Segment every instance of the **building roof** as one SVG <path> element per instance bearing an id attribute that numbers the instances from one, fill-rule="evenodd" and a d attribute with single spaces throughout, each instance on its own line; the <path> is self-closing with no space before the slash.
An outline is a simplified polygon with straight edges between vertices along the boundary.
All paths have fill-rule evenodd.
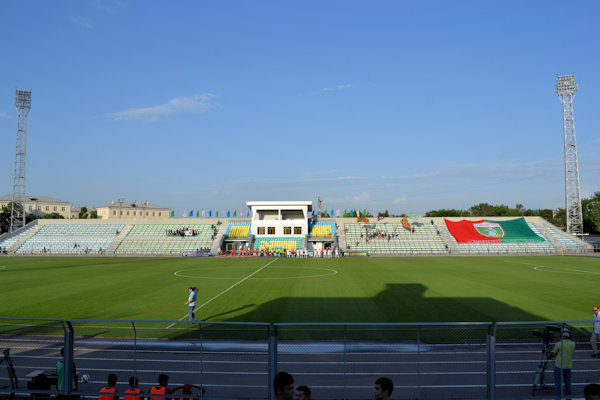
<path id="1" fill-rule="evenodd" d="M 65 201 L 57 199 L 51 197 L 41 196 L 35 196 L 27 195 L 29 196 L 25 196 L 25 202 L 37 202 L 42 203 L 65 204 L 70 204 L 70 202 Z M 0 196 L 0 202 L 8 201 L 8 202 L 12 201 L 12 195 L 6 195 L 4 196 Z"/>
<path id="2" fill-rule="evenodd" d="M 169 208 L 156 205 L 146 202 L 142 203 L 138 202 L 132 202 L 124 201 L 122 202 L 113 202 L 110 204 L 98 207 L 97 209 L 101 208 L 118 209 L 142 209 L 149 210 L 153 209 L 168 210 Z"/>
<path id="3" fill-rule="evenodd" d="M 308 211 L 312 211 L 312 201 L 247 201 L 246 204 L 249 208 L 262 209 L 260 210 L 269 209 L 287 209 L 302 208 L 307 207 Z"/>

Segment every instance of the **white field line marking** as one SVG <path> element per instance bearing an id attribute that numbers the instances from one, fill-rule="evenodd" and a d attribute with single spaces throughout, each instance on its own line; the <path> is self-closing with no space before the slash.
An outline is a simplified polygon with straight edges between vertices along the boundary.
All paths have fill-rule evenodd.
<path id="1" fill-rule="evenodd" d="M 1 269 L 5 269 L 8 267 L 4 266 L 0 266 L 0 271 Z"/>
<path id="2" fill-rule="evenodd" d="M 202 308 L 211 302 L 243 282 L 247 280 L 264 269 L 265 268 L 279 259 L 276 258 L 257 270 L 252 273 L 229 287 L 212 298 L 201 305 L 194 308 L 194 311 L 198 310 Z M 178 319 L 180 321 L 188 317 L 188 313 L 182 317 Z M 172 323 L 166 327 L 168 329 L 173 327 L 176 323 Z"/>
<path id="3" fill-rule="evenodd" d="M 593 274 L 600 275 L 600 273 L 598 272 L 580 270 L 561 267 L 543 265 L 511 261 L 507 261 L 505 262 L 526 265 L 533 266 L 535 271 L 546 272 L 578 274 Z"/>
<path id="4" fill-rule="evenodd" d="M 305 267 L 306 269 L 310 269 L 322 271 L 327 271 L 328 273 L 313 275 L 284 277 L 252 278 L 255 280 L 285 280 L 290 279 L 313 278 L 329 276 L 338 274 L 338 271 L 333 269 L 328 268 L 312 267 Z M 184 270 L 177 271 L 173 274 L 179 277 L 199 279 L 220 280 L 233 280 L 238 278 L 218 277 L 203 276 L 185 275 L 181 273 L 189 271 L 196 271 L 192 269 L 186 269 Z"/>

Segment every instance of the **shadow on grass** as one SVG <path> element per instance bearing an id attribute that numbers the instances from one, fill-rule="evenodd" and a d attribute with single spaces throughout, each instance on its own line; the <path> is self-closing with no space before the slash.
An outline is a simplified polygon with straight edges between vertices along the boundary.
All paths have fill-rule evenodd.
<path id="1" fill-rule="evenodd" d="M 249 305 L 245 305 L 236 309 L 229 310 L 221 313 L 206 317 L 204 317 L 205 322 L 206 321 L 209 321 L 213 319 L 214 318 L 222 316 L 229 314 L 249 308 L 254 306 L 254 304 L 247 304 Z"/>
<path id="2" fill-rule="evenodd" d="M 485 339 L 488 329 L 487 325 L 469 325 L 451 326 L 442 324 L 417 326 L 421 323 L 524 321 L 539 321 L 544 320 L 539 316 L 488 297 L 463 297 L 459 298 L 425 297 L 427 287 L 421 284 L 388 284 L 386 289 L 373 298 L 335 298 L 321 297 L 313 298 L 283 297 L 263 304 L 251 311 L 222 321 L 239 322 L 306 323 L 322 322 L 317 326 L 278 326 L 278 338 L 284 339 L 363 340 L 412 340 L 454 343 L 458 341 L 479 340 Z M 203 339 L 217 338 L 256 339 L 255 335 L 236 326 L 219 325 L 203 324 L 201 332 L 196 331 L 196 335 L 202 335 Z M 532 325 L 516 328 L 505 334 L 517 338 L 531 338 L 532 326 L 539 328 L 539 326 Z M 411 324 L 401 326 L 367 325 L 371 323 L 402 323 Z M 324 322 L 341 323 L 366 323 L 363 325 L 328 325 Z M 190 339 L 190 333 L 187 332 L 173 337 Z M 225 312 L 220 315 L 226 315 L 231 312 Z"/>

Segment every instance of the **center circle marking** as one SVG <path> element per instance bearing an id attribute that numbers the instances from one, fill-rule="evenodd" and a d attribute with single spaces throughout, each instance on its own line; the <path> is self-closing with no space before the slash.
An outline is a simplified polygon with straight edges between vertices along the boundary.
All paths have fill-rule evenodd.
<path id="1" fill-rule="evenodd" d="M 333 269 L 328 268 L 312 267 L 305 267 L 305 269 L 324 271 L 324 273 L 317 274 L 313 275 L 304 275 L 280 277 L 254 277 L 248 279 L 250 280 L 279 280 L 292 279 L 313 278 L 331 276 L 338 274 L 338 271 Z M 238 280 L 244 278 L 236 277 L 221 277 L 196 275 L 192 275 L 186 274 L 187 271 L 196 271 L 192 269 L 185 269 L 174 272 L 174 275 L 179 277 L 199 279 L 229 280 Z"/>

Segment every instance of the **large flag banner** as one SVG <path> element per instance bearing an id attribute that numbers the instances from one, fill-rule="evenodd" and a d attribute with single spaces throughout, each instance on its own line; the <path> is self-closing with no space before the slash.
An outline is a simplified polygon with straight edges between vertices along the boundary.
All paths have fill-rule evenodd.
<path id="1" fill-rule="evenodd" d="M 523 217 L 512 220 L 504 221 L 483 220 L 473 221 L 462 220 L 454 222 L 444 219 L 449 231 L 458 243 L 504 243 L 535 242 L 546 241 L 534 232 L 533 232 Z"/>
<path id="2" fill-rule="evenodd" d="M 404 215 L 401 221 L 402 226 L 407 229 L 410 229 L 410 224 L 407 217 L 405 216 Z"/>

